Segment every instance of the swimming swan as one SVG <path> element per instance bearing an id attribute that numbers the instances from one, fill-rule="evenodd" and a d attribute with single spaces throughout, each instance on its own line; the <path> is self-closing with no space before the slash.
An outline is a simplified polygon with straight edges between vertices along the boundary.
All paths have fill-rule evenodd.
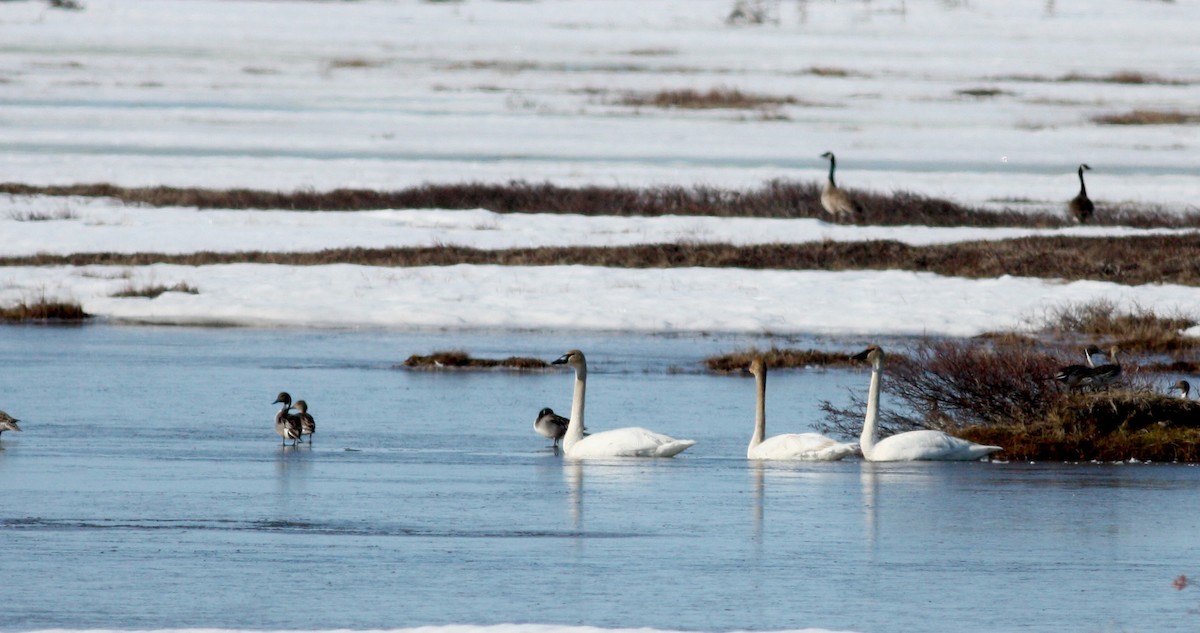
<path id="1" fill-rule="evenodd" d="M 293 439 L 293 446 L 299 441 L 302 429 L 300 417 L 291 413 L 292 403 L 291 396 L 286 392 L 280 392 L 273 404 L 276 403 L 283 403 L 283 408 L 275 415 L 275 431 L 282 439 L 285 445 L 287 439 Z"/>
<path id="2" fill-rule="evenodd" d="M 17 424 L 20 420 L 12 418 L 10 415 L 3 411 L 0 411 L 0 436 L 5 431 L 21 432 L 22 430 Z"/>
<path id="3" fill-rule="evenodd" d="M 587 370 L 586 359 L 580 350 L 570 350 L 551 364 L 565 364 L 573 368 L 576 374 L 570 419 L 562 443 L 566 456 L 573 458 L 650 457 L 672 457 L 695 444 L 695 440 L 679 440 L 638 427 L 620 428 L 584 436 L 584 410 Z"/>
<path id="4" fill-rule="evenodd" d="M 856 360 L 867 360 L 873 365 L 865 418 L 860 440 L 860 447 L 865 459 L 872 462 L 885 461 L 967 461 L 976 460 L 1003 449 L 998 446 L 981 445 L 935 430 L 919 430 L 899 433 L 880 440 L 878 436 L 878 421 L 881 377 L 883 369 L 884 351 L 874 344 L 852 358 Z"/>
<path id="5" fill-rule="evenodd" d="M 854 453 L 857 447 L 851 444 L 842 443 L 818 433 L 792 433 L 773 436 L 764 440 L 765 432 L 765 403 L 767 367 L 762 358 L 755 358 L 748 369 L 756 378 L 756 425 L 747 452 L 747 459 L 773 460 L 835 461 Z"/>

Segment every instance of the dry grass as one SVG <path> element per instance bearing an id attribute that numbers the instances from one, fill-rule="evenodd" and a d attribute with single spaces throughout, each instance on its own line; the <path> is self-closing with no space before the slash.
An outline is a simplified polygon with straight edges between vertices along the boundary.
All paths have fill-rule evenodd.
<path id="1" fill-rule="evenodd" d="M 1181 331 L 1197 325 L 1200 321 L 1195 317 L 1178 312 L 1164 316 L 1136 305 L 1129 310 L 1122 310 L 1115 302 L 1105 299 L 1065 305 L 1047 311 L 1038 327 L 1040 331 L 1062 337 L 1071 336 L 1106 345 L 1114 344 L 1126 352 L 1137 353 L 1141 352 L 1164 353 L 1195 349 L 1200 347 L 1200 339 L 1182 335 Z"/>
<path id="2" fill-rule="evenodd" d="M 177 292 L 191 294 L 199 294 L 199 290 L 193 286 L 181 281 L 173 285 L 169 286 L 162 284 L 153 284 L 142 286 L 129 285 L 111 296 L 115 297 L 123 298 L 136 297 L 155 298 L 167 292 Z"/>
<path id="3" fill-rule="evenodd" d="M 471 357 L 466 351 L 460 350 L 434 352 L 428 355 L 413 355 L 404 361 L 403 367 L 411 369 L 436 370 L 491 369 L 506 369 L 524 371 L 546 369 L 550 364 L 540 359 L 525 357 L 510 357 L 503 359 L 483 359 Z"/>
<path id="4" fill-rule="evenodd" d="M 44 297 L 34 301 L 22 301 L 14 305 L 0 307 L 0 322 L 14 323 L 37 322 L 79 322 L 92 317 L 85 312 L 79 303 L 49 300 Z"/>
<path id="5" fill-rule="evenodd" d="M 847 353 L 837 353 L 808 349 L 783 349 L 773 346 L 769 350 L 763 351 L 756 348 L 705 358 L 705 365 L 710 371 L 731 373 L 746 370 L 753 359 L 761 356 L 769 368 L 800 368 L 812 366 L 850 366 L 852 362 Z"/>
<path id="6" fill-rule="evenodd" d="M 650 93 L 628 93 L 619 98 L 617 103 L 625 106 L 688 109 L 760 109 L 799 104 L 798 100 L 789 96 L 779 96 L 759 95 L 743 92 L 735 88 L 719 87 L 703 92 L 690 89 L 666 90 Z"/>
<path id="7" fill-rule="evenodd" d="M 24 211 L 20 211 L 14 210 L 9 212 L 9 218 L 15 221 L 22 222 L 39 222 L 73 220 L 79 217 L 70 207 L 63 207 L 56 210 L 50 211 L 36 211 L 32 210 Z"/>
<path id="8" fill-rule="evenodd" d="M 849 270 L 908 270 L 971 278 L 994 278 L 1004 275 L 1067 280 L 1089 279 L 1129 285 L 1160 283 L 1200 286 L 1200 235 L 1111 238 L 1037 237 L 991 242 L 978 242 L 917 246 L 888 241 L 746 245 L 680 243 L 601 247 L 553 247 L 489 250 L 450 246 L 402 248 L 346 248 L 309 252 L 201 252 L 182 254 L 148 253 L 85 253 L 65 255 L 44 254 L 0 258 L 0 266 L 102 265 L 117 266 L 140 266 L 163 263 L 195 266 L 234 263 L 265 263 L 295 265 L 323 265 L 339 263 L 393 267 L 436 266 L 471 264 L 518 266 L 583 265 L 622 268 L 661 268 L 688 267 L 842 271 Z"/>
<path id="9" fill-rule="evenodd" d="M 124 188 L 108 184 L 40 186 L 0 182 L 0 194 L 105 197 L 133 204 L 158 207 L 175 206 L 208 209 L 268 209 L 334 211 L 381 209 L 486 209 L 499 213 L 561 213 L 594 216 L 652 216 L 673 215 L 731 217 L 827 218 L 819 202 L 820 186 L 813 182 L 772 180 L 755 189 L 733 190 L 704 186 L 636 188 L 595 186 L 569 187 L 520 181 L 494 184 L 484 183 L 428 184 L 395 191 L 344 189 L 321 192 L 306 190 L 280 192 L 240 189 L 220 190 L 170 187 Z M 951 201 L 904 191 L 884 193 L 851 190 L 867 209 L 856 222 L 868 225 L 899 225 L 1056 228 L 1073 224 L 1061 213 L 1031 213 L 1019 210 L 993 211 L 962 206 Z M 1094 224 L 1171 228 L 1200 228 L 1200 214 L 1176 214 L 1157 207 L 1103 206 Z"/>
<path id="10" fill-rule="evenodd" d="M 1093 122 L 1106 125 L 1180 125 L 1200 123 L 1200 112 L 1185 112 L 1174 110 L 1157 110 L 1137 109 L 1125 113 L 1100 115 L 1091 118 Z"/>
<path id="11" fill-rule="evenodd" d="M 961 96 L 966 96 L 978 98 L 987 98 L 1011 94 L 1009 92 L 993 87 L 982 87 L 980 88 L 974 88 L 958 90 L 954 93 Z"/>
<path id="12" fill-rule="evenodd" d="M 1054 78 L 1042 76 L 1017 75 L 998 78 L 1003 80 L 1042 83 L 1050 82 L 1057 83 L 1103 83 L 1133 85 L 1188 85 L 1187 81 L 1165 78 L 1156 74 L 1130 70 L 1126 70 L 1103 75 L 1090 75 L 1082 73 L 1070 73 Z"/>

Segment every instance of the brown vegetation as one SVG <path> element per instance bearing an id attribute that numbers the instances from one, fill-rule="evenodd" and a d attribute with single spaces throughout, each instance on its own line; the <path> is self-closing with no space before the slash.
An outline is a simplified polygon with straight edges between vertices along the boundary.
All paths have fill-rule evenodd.
<path id="1" fill-rule="evenodd" d="M 549 367 L 549 363 L 539 359 L 526 357 L 510 357 L 503 359 L 483 359 L 471 357 L 467 352 L 460 350 L 434 352 L 428 355 L 413 355 L 404 361 L 403 367 L 411 369 L 437 370 L 454 369 L 505 369 L 526 371 L 531 370 L 545 369 Z"/>
<path id="2" fill-rule="evenodd" d="M 1173 110 L 1152 110 L 1138 109 L 1124 113 L 1103 115 L 1099 115 L 1092 118 L 1092 122 L 1108 125 L 1178 125 L 1200 123 L 1200 112 L 1184 112 Z"/>
<path id="3" fill-rule="evenodd" d="M 945 431 L 977 442 L 1005 447 L 1000 456 L 1018 460 L 1200 461 L 1200 402 L 1167 397 L 1144 387 L 1130 386 L 1097 393 L 1070 393 L 1052 378 L 1066 360 L 1024 347 L 991 346 L 961 341 L 924 341 L 909 358 L 889 359 L 883 385 L 885 400 L 879 416 L 884 434 L 927 428 Z M 819 427 L 824 431 L 852 437 L 859 433 L 866 409 L 862 393 L 855 393 L 849 406 L 841 409 L 828 402 L 821 403 L 827 417 Z"/>
<path id="4" fill-rule="evenodd" d="M 332 211 L 383 209 L 486 209 L 499 213 L 561 213 L 594 216 L 655 216 L 672 215 L 728 217 L 827 218 L 820 204 L 820 186 L 816 183 L 772 179 L 755 189 L 731 190 L 705 186 L 665 186 L 642 188 L 591 186 L 571 187 L 520 181 L 497 183 L 426 184 L 396 191 L 341 189 L 324 192 L 309 190 L 282 192 L 241 189 L 222 190 L 167 187 L 128 188 L 107 184 L 53 185 L 41 186 L 0 182 L 0 194 L 105 197 L 137 205 L 193 207 L 203 209 L 266 209 Z M 968 207 L 946 200 L 903 191 L 888 194 L 850 190 L 867 210 L 855 222 L 867 225 L 898 225 L 1056 228 L 1071 224 L 1063 214 L 1013 210 L 995 211 Z M 1177 214 L 1156 207 L 1103 205 L 1093 224 L 1175 228 L 1200 227 L 1200 214 Z"/>
<path id="5" fill-rule="evenodd" d="M 80 303 L 50 300 L 43 298 L 33 301 L 23 301 L 11 306 L 0 307 L 0 322 L 18 323 L 25 322 L 80 322 L 93 316 L 84 311 Z"/>
<path id="6" fill-rule="evenodd" d="M 583 265 L 628 268 L 704 267 L 791 270 L 910 270 L 973 278 L 994 278 L 1003 275 L 1074 280 L 1089 279 L 1132 285 L 1163 283 L 1200 286 L 1200 234 L 1106 238 L 1034 237 L 1000 241 L 913 246 L 891 241 L 744 245 L 679 243 L 602 247 L 553 247 L 489 250 L 450 246 L 402 248 L 340 248 L 313 252 L 147 253 L 84 253 L 65 255 L 44 254 L 0 258 L 0 266 L 100 265 L 135 266 L 163 263 L 195 266 L 234 263 L 265 263 L 295 265 L 322 265 L 340 263 L 394 267 L 476 264 L 518 266 Z"/>
<path id="7" fill-rule="evenodd" d="M 719 87 L 703 92 L 691 89 L 665 90 L 647 94 L 639 93 L 627 93 L 616 102 L 623 106 L 694 109 L 757 109 L 777 107 L 783 105 L 794 105 L 800 102 L 793 97 L 761 95 L 746 93 L 734 88 Z"/>
<path id="8" fill-rule="evenodd" d="M 1008 92 L 997 88 L 985 87 L 987 88 L 976 88 L 957 90 L 956 93 L 961 96 L 966 96 L 980 98 L 986 98 L 1009 94 Z"/>
<path id="9" fill-rule="evenodd" d="M 1200 348 L 1200 339 L 1184 335 L 1180 332 L 1198 324 L 1198 318 L 1180 313 L 1164 316 L 1135 305 L 1131 310 L 1121 310 L 1115 303 L 1105 298 L 1093 301 L 1065 305 L 1050 310 L 1044 315 L 1039 329 L 1043 332 L 1060 336 L 1072 336 L 1089 342 L 1117 345 L 1122 351 L 1136 353 L 1143 352 L 1166 353 Z"/>
<path id="10" fill-rule="evenodd" d="M 846 352 L 830 352 L 808 349 L 783 349 L 773 346 L 769 350 L 761 351 L 756 348 L 714 356 L 705 359 L 705 365 L 710 371 L 723 372 L 734 372 L 746 370 L 753 359 L 761 356 L 769 368 L 800 368 L 812 366 L 850 366 L 852 362 Z"/>
<path id="11" fill-rule="evenodd" d="M 1186 81 L 1170 79 L 1158 75 L 1138 71 L 1126 70 L 1103 75 L 1091 75 L 1080 73 L 1070 73 L 1054 78 L 1042 76 L 1017 75 L 998 78 L 1004 80 L 1030 82 L 1085 83 L 1107 83 L 1133 85 L 1189 85 Z"/>
<path id="12" fill-rule="evenodd" d="M 190 294 L 199 294 L 199 290 L 185 282 L 179 282 L 170 286 L 162 284 L 153 284 L 145 286 L 134 286 L 132 284 L 112 295 L 114 297 L 126 298 L 129 297 L 138 297 L 155 298 L 167 292 L 178 292 Z"/>

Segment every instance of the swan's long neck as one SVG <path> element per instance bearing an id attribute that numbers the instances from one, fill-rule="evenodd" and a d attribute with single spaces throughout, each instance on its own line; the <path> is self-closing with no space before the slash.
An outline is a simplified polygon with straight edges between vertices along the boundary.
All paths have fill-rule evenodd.
<path id="1" fill-rule="evenodd" d="M 836 188 L 835 175 L 836 158 L 832 156 L 830 158 L 830 169 L 828 179 L 830 187 Z"/>
<path id="2" fill-rule="evenodd" d="M 882 368 L 882 359 L 877 359 L 873 364 L 867 404 L 866 415 L 860 439 L 860 448 L 865 458 L 870 459 L 878 439 L 878 423 Z"/>
<path id="3" fill-rule="evenodd" d="M 1082 166 L 1078 168 L 1078 175 L 1080 182 L 1081 187 L 1080 191 L 1080 195 L 1086 196 L 1086 188 L 1084 180 L 1083 172 L 1084 170 Z"/>
<path id="4" fill-rule="evenodd" d="M 766 374 L 765 369 L 756 375 L 756 419 L 755 428 L 748 449 L 752 449 L 761 443 L 765 437 L 765 404 L 766 382 Z"/>
<path id="5" fill-rule="evenodd" d="M 572 402 L 571 414 L 566 432 L 562 440 L 563 450 L 568 451 L 573 444 L 583 438 L 584 420 L 584 411 L 587 371 L 586 366 L 577 367 Z"/>

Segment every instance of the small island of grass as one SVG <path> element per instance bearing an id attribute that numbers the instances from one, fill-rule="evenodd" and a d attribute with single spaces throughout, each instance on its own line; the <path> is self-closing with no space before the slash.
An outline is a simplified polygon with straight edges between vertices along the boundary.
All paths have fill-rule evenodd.
<path id="1" fill-rule="evenodd" d="M 422 370 L 471 370 L 500 369 L 518 371 L 542 370 L 549 367 L 549 363 L 540 359 L 527 357 L 511 357 L 499 359 L 474 358 L 465 351 L 459 350 L 433 352 L 428 355 L 412 355 L 402 363 L 402 368 Z"/>

